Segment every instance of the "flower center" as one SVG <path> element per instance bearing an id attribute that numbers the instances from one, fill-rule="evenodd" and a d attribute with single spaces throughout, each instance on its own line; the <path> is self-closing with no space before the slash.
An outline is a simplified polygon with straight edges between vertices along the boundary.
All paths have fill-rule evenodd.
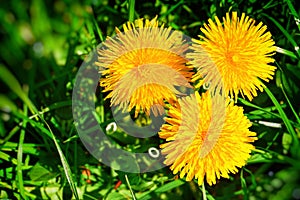
<path id="1" fill-rule="evenodd" d="M 225 55 L 227 62 L 234 65 L 235 64 L 238 62 L 239 62 L 239 56 L 235 53 L 231 51 L 230 51 L 225 54 Z"/>
<path id="2" fill-rule="evenodd" d="M 233 62 L 238 62 L 239 61 L 239 57 L 237 55 L 233 55 L 232 58 Z"/>

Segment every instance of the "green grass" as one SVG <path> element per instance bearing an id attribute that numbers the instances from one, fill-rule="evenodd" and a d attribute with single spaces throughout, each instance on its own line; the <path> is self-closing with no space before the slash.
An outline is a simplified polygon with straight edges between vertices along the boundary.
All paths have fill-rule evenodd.
<path id="1" fill-rule="evenodd" d="M 300 35 L 300 9 L 296 5 L 297 1 L 284 0 L 250 1 L 215 0 L 141 1 L 134 0 L 122 1 L 58 1 L 22 1 L 12 0 L 1 4 L 0 13 L 1 54 L 0 75 L 0 199 L 135 199 L 139 200 L 154 199 L 245 199 L 253 200 L 266 199 L 278 200 L 289 199 L 300 199 L 300 116 L 300 51 L 299 47 Z M 277 69 L 273 80 L 265 84 L 266 88 L 251 102 L 240 98 L 236 104 L 244 107 L 245 114 L 253 124 L 251 130 L 257 133 L 259 140 L 255 142 L 256 149 L 246 165 L 236 174 L 231 174 L 230 179 L 220 179 L 216 185 L 212 186 L 199 187 L 195 181 L 188 182 L 175 176 L 167 167 L 150 173 L 131 174 L 117 171 L 97 161 L 86 149 L 77 134 L 72 114 L 72 91 L 77 73 L 81 64 L 91 51 L 108 36 L 112 36 L 116 27 L 121 27 L 124 22 L 133 20 L 141 17 L 152 18 L 157 15 L 159 20 L 193 38 L 200 34 L 199 28 L 213 16 L 223 17 L 227 11 L 245 12 L 249 16 L 267 25 L 277 46 L 277 52 L 274 56 Z M 128 137 L 119 129 L 117 134 L 109 137 L 128 151 L 147 151 L 148 147 L 158 145 L 158 138 L 144 141 Z M 99 91 L 96 106 L 96 112 L 99 117 L 100 126 L 105 128 L 109 123 L 114 121 L 111 114 L 108 101 L 104 101 Z M 262 125 L 261 121 L 280 123 L 283 128 L 274 128 Z M 140 117 L 136 122 L 140 124 L 146 123 L 144 118 Z"/>

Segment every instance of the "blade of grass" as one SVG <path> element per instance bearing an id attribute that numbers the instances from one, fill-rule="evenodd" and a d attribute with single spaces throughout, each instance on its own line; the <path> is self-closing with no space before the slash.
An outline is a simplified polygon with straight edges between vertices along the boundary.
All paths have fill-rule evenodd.
<path id="1" fill-rule="evenodd" d="M 23 120 L 24 121 L 19 124 L 22 125 L 23 125 L 24 122 L 28 122 L 33 126 L 39 129 L 40 130 L 42 131 L 40 132 L 44 134 L 51 139 L 53 139 L 52 135 L 51 134 L 48 129 L 45 128 L 41 123 L 37 122 L 34 120 L 29 118 L 29 117 L 22 114 L 18 112 L 13 112 L 13 114 L 14 116 Z"/>
<path id="2" fill-rule="evenodd" d="M 241 170 L 240 178 L 241 180 L 241 185 L 243 194 L 243 198 L 246 200 L 248 199 L 248 190 L 245 178 L 243 176 L 244 172 L 243 174 L 244 170 Z"/>
<path id="3" fill-rule="evenodd" d="M 257 153 L 250 157 L 250 158 L 247 162 L 248 164 L 265 163 L 284 163 L 284 164 L 288 163 L 297 168 L 299 168 L 300 167 L 299 164 L 298 159 L 294 159 L 288 156 L 283 155 L 271 150 L 258 147 L 256 147 L 256 149 L 252 150 L 252 151 Z"/>
<path id="4" fill-rule="evenodd" d="M 96 28 L 97 33 L 102 43 L 104 41 L 104 37 L 100 28 L 95 18 L 93 17 L 92 19 L 94 24 Z"/>
<path id="5" fill-rule="evenodd" d="M 255 188 L 257 187 L 256 177 L 251 171 L 244 167 L 243 170 L 247 172 L 249 174 L 250 174 L 252 185 L 253 186 L 249 186 Z"/>
<path id="6" fill-rule="evenodd" d="M 290 0 L 286 0 L 286 1 L 291 12 L 294 17 L 294 19 L 299 30 L 300 32 L 300 20 L 298 14 Z"/>
<path id="7" fill-rule="evenodd" d="M 37 113 L 37 109 L 36 108 L 30 100 L 26 94 L 22 89 L 21 86 L 18 81 L 14 76 L 4 65 L 0 65 L 0 79 L 2 79 L 5 84 L 15 93 L 16 93 L 21 100 L 27 105 L 31 112 L 33 114 Z"/>
<path id="8" fill-rule="evenodd" d="M 238 98 L 239 102 L 240 102 L 246 106 L 247 106 L 260 110 L 277 118 L 280 119 L 282 118 L 280 114 L 279 115 L 275 113 L 271 112 L 272 108 L 263 108 L 252 103 L 247 101 L 247 100 L 240 98 Z M 291 120 L 288 119 L 289 122 L 295 126 L 299 126 L 299 125 Z M 280 105 L 281 109 L 285 107 L 286 106 Z M 278 110 L 276 106 L 275 105 L 276 110 Z"/>
<path id="9" fill-rule="evenodd" d="M 128 15 L 129 19 L 129 21 L 132 22 L 134 21 L 135 7 L 135 0 L 128 0 L 128 1 L 129 17 Z"/>
<path id="10" fill-rule="evenodd" d="M 93 21 L 92 23 L 89 19 L 87 22 L 86 20 L 86 24 L 88 32 L 90 36 L 90 40 L 94 47 L 94 44 L 96 47 L 96 39 L 93 27 Z"/>
<path id="11" fill-rule="evenodd" d="M 39 153 L 38 148 L 45 146 L 46 145 L 41 144 L 29 143 L 24 143 L 23 146 L 23 153 L 35 155 L 38 155 Z M 4 151 L 9 151 L 16 152 L 19 145 L 18 143 L 10 142 L 6 142 L 5 144 L 1 145 L 0 144 L 0 149 Z"/>
<path id="12" fill-rule="evenodd" d="M 79 198 L 70 168 L 66 159 L 49 125 L 43 117 L 38 111 L 26 94 L 22 89 L 18 81 L 17 80 L 5 66 L 1 65 L 0 66 L 0 77 L 14 93 L 18 95 L 18 97 L 24 101 L 24 102 L 28 107 L 32 113 L 33 114 L 37 114 L 38 116 L 46 126 L 47 126 L 48 130 L 40 125 L 40 124 L 17 112 L 14 112 L 15 115 L 19 115 L 22 119 L 25 119 L 31 123 L 36 125 L 45 133 L 51 138 L 53 139 L 55 145 L 60 157 L 60 159 L 62 163 L 65 174 L 70 185 L 72 191 L 76 199 L 80 199 Z"/>
<path id="13" fill-rule="evenodd" d="M 166 184 L 165 184 L 158 188 L 154 190 L 150 191 L 148 191 L 142 194 L 138 199 L 141 200 L 145 200 L 152 199 L 151 193 L 160 193 L 168 191 L 172 189 L 180 186 L 186 183 L 182 180 L 178 179 L 176 180 L 175 180 Z"/>
<path id="14" fill-rule="evenodd" d="M 18 186 L 20 193 L 21 197 L 26 200 L 29 198 L 25 195 L 25 194 L 23 178 L 22 166 L 23 164 L 23 147 L 25 136 L 26 124 L 27 124 L 25 120 L 21 128 L 24 128 L 20 130 L 19 144 L 17 154 L 17 162 L 18 160 L 17 167 L 17 176 Z M 25 104 L 24 107 L 24 115 L 27 115 L 27 108 Z"/>
<path id="15" fill-rule="evenodd" d="M 269 141 L 267 146 L 266 149 L 266 150 L 270 149 L 270 147 L 274 144 L 276 140 L 279 136 L 281 133 L 279 132 L 277 132 L 270 143 Z"/>
<path id="16" fill-rule="evenodd" d="M 2 109 L 14 111 L 17 110 L 17 107 L 13 101 L 3 94 L 0 94 L 0 108 Z"/>
<path id="17" fill-rule="evenodd" d="M 10 162 L 15 165 L 19 164 L 18 163 L 17 159 L 13 158 L 11 158 L 13 157 L 1 151 L 0 152 L 0 159 L 2 160 L 6 160 L 4 161 Z"/>
<path id="18" fill-rule="evenodd" d="M 170 7 L 171 8 L 166 11 L 168 12 L 166 12 L 159 17 L 159 19 L 163 18 L 163 17 L 167 16 L 182 4 L 184 3 L 184 0 L 179 1 L 177 4 L 176 4 Z"/>
<path id="19" fill-rule="evenodd" d="M 155 193 L 160 193 L 168 191 L 172 189 L 180 186 L 186 183 L 182 180 L 178 179 L 176 180 L 175 180 L 169 183 L 165 184 L 157 189 L 156 188 Z"/>
<path id="20" fill-rule="evenodd" d="M 64 171 L 69 184 L 70 184 L 71 189 L 76 199 L 80 199 L 79 198 L 75 184 L 74 180 L 73 179 L 70 167 L 64 155 L 56 138 L 49 125 L 39 113 L 38 115 L 43 122 L 45 124 L 47 128 L 46 128 L 39 123 L 33 120 L 28 118 L 28 117 L 17 112 L 15 112 L 14 115 L 28 122 L 35 127 L 39 128 L 40 130 L 53 140 L 60 157 L 61 162 L 63 166 Z"/>
<path id="21" fill-rule="evenodd" d="M 49 125 L 44 119 L 42 116 L 40 116 L 41 118 L 44 122 L 51 134 L 56 147 L 60 157 L 60 159 L 62 163 L 65 174 L 69 184 L 70 184 L 71 189 L 74 195 L 76 200 L 79 200 L 79 196 L 77 191 L 75 183 L 73 179 L 71 170 L 69 165 L 61 149 L 59 144 L 58 143 L 56 138 Z"/>
<path id="22" fill-rule="evenodd" d="M 293 139 L 292 145 L 291 147 L 291 151 L 292 155 L 296 157 L 300 157 L 298 149 L 299 149 L 299 141 L 297 135 L 297 134 L 294 129 L 287 116 L 281 107 L 279 103 L 275 97 L 269 89 L 265 86 L 264 85 L 264 89 L 276 107 L 288 131 L 291 135 Z"/>
<path id="23" fill-rule="evenodd" d="M 134 192 L 133 192 L 129 181 L 128 178 L 127 174 L 125 174 L 125 179 L 128 187 L 132 196 L 133 200 L 137 200 L 136 199 Z"/>
<path id="24" fill-rule="evenodd" d="M 281 118 L 281 116 L 275 113 L 273 113 L 270 111 L 266 109 L 256 105 L 252 103 L 247 101 L 247 100 L 240 98 L 238 98 L 239 102 L 240 102 L 246 106 L 248 106 L 262 111 L 269 114 L 275 116 L 273 117 Z"/>
<path id="25" fill-rule="evenodd" d="M 292 58 L 297 59 L 297 56 L 291 51 L 278 47 L 276 48 L 276 52 L 286 55 Z"/>
<path id="26" fill-rule="evenodd" d="M 263 13 L 262 15 L 263 15 L 270 19 L 281 31 L 293 46 L 295 51 L 296 51 L 297 55 L 297 56 L 300 60 L 300 50 L 298 45 L 291 35 L 286 31 L 284 27 L 282 27 L 280 23 L 272 17 L 268 15 Z"/>
<path id="27" fill-rule="evenodd" d="M 78 149 L 77 144 L 78 144 L 76 140 L 74 143 L 74 163 L 73 167 L 75 175 L 79 174 L 78 173 Z M 78 181 L 78 177 L 76 177 L 77 179 Z"/>
<path id="28" fill-rule="evenodd" d="M 278 5 L 280 3 L 278 2 L 273 2 L 272 0 L 270 1 L 265 5 L 261 8 L 264 8 L 261 10 L 269 9 Z"/>
<path id="29" fill-rule="evenodd" d="M 275 97 L 269 89 L 265 86 L 264 85 L 264 90 L 265 90 L 267 94 L 270 98 L 276 107 L 278 111 L 280 116 L 287 128 L 289 133 L 290 133 L 295 141 L 296 142 L 298 143 L 297 136 L 297 135 L 290 122 L 288 118 L 283 110 L 281 106 Z"/>
<path id="30" fill-rule="evenodd" d="M 298 124 L 300 124 L 300 119 L 298 115 L 292 105 L 283 87 L 281 83 L 280 86 L 280 87 L 286 99 L 288 104 L 294 115 L 296 119 Z"/>
<path id="31" fill-rule="evenodd" d="M 9 183 L 3 182 L 0 181 L 0 187 L 2 188 L 6 188 L 10 190 L 13 190 L 14 189 L 13 186 L 8 184 Z M 37 196 L 33 194 L 26 191 L 25 190 L 25 194 L 32 199 L 37 199 Z M 19 196 L 19 194 L 15 192 L 14 193 L 15 196 Z"/>
<path id="32" fill-rule="evenodd" d="M 13 128 L 3 140 L 1 138 L 0 141 L 0 145 L 5 143 L 10 140 L 10 138 L 14 136 L 16 132 L 17 133 L 19 131 L 20 127 L 18 126 L 17 126 Z"/>
<path id="33" fill-rule="evenodd" d="M 71 106 L 72 104 L 71 100 L 67 100 L 67 101 L 56 102 L 49 106 L 44 108 L 40 111 L 39 110 L 39 114 L 35 114 L 30 116 L 29 119 L 32 119 L 38 117 L 38 115 L 42 115 L 50 111 L 64 107 Z"/>

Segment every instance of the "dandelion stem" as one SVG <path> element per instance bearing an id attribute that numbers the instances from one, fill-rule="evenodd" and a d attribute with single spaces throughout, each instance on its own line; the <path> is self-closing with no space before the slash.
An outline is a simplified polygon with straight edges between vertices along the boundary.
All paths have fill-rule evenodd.
<path id="1" fill-rule="evenodd" d="M 203 181 L 202 188 L 202 192 L 203 200 L 207 200 L 205 186 Z"/>

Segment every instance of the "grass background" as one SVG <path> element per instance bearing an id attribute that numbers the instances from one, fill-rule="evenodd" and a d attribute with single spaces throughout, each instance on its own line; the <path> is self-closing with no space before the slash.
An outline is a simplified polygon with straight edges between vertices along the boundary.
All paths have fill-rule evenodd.
<path id="1" fill-rule="evenodd" d="M 299 115 L 300 111 L 300 52 L 299 47 L 300 35 L 300 9 L 296 5 L 297 1 L 271 0 L 262 1 L 254 0 L 220 0 L 203 0 L 171 1 L 167 0 L 147 1 L 107 1 L 103 0 L 75 1 L 66 0 L 48 1 L 21 1 L 13 0 L 0 3 L 0 34 L 1 38 L 0 59 L 0 199 L 131 199 L 135 198 L 140 200 L 153 199 L 201 199 L 204 192 L 207 199 L 279 199 L 300 199 L 300 149 L 299 145 L 300 127 Z M 115 171 L 100 163 L 87 152 L 77 135 L 73 121 L 71 107 L 71 97 L 75 76 L 85 57 L 108 36 L 114 35 L 114 27 L 120 27 L 124 22 L 142 17 L 151 18 L 157 15 L 159 20 L 176 30 L 182 31 L 188 36 L 196 38 L 200 33 L 199 28 L 210 18 L 215 16 L 222 17 L 229 11 L 245 12 L 249 16 L 267 25 L 278 47 L 277 54 L 275 55 L 277 70 L 273 80 L 266 84 L 267 89 L 251 102 L 239 98 L 238 104 L 244 107 L 246 116 L 254 123 L 251 130 L 257 132 L 259 139 L 255 144 L 257 149 L 246 166 L 228 180 L 222 179 L 213 187 L 206 186 L 205 192 L 194 182 L 186 182 L 173 175 L 168 168 L 149 173 L 137 174 L 126 174 Z M 108 104 L 99 98 L 96 109 L 103 120 L 103 126 L 112 120 Z M 143 141 L 128 141 L 121 143 L 127 149 L 132 150 L 143 146 Z M 283 128 L 274 128 L 259 124 L 259 121 L 275 122 L 281 124 Z M 111 138 L 118 142 L 126 134 L 119 130 L 118 135 Z M 139 118 L 136 123 L 145 123 L 145 118 Z M 155 144 L 157 140 L 149 140 Z"/>

